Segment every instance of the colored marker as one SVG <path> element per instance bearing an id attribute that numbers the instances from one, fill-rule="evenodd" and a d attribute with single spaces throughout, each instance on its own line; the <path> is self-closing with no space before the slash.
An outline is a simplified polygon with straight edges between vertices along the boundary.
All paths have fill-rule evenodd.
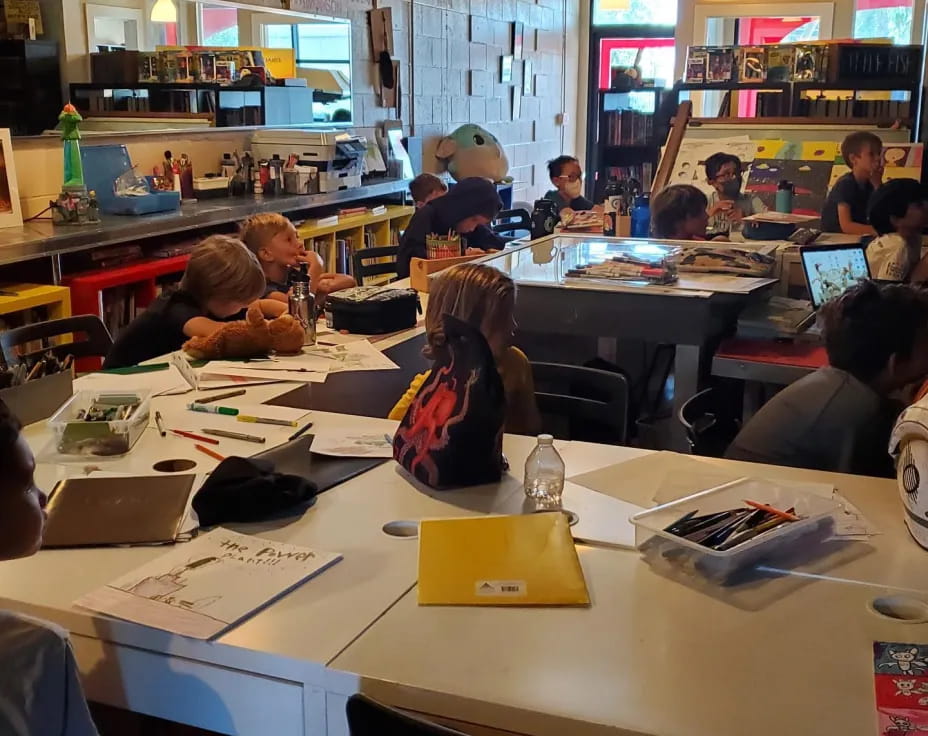
<path id="1" fill-rule="evenodd" d="M 259 436 L 221 430 L 215 429 L 202 429 L 203 433 L 220 437 L 264 444 L 267 438 Z"/>
<path id="2" fill-rule="evenodd" d="M 266 424 L 281 426 L 296 427 L 298 422 L 294 421 L 252 416 L 237 414 L 237 421 Z"/>
<path id="3" fill-rule="evenodd" d="M 290 436 L 287 441 L 292 441 L 298 438 L 304 434 L 313 427 L 313 422 L 309 422 Z"/>
<path id="4" fill-rule="evenodd" d="M 227 458 L 219 453 L 212 450 L 211 449 L 199 444 L 195 444 L 195 448 L 199 451 L 219 461 L 223 461 Z"/>
<path id="5" fill-rule="evenodd" d="M 206 413 L 220 414 L 224 415 L 235 416 L 239 415 L 239 410 L 235 408 L 218 406 L 206 405 L 194 402 L 187 405 L 188 410 Z"/>
<path id="6" fill-rule="evenodd" d="M 159 432 L 161 437 L 166 437 L 166 431 L 163 424 L 163 420 L 160 411 L 155 411 L 155 421 Z"/>
<path id="7" fill-rule="evenodd" d="M 182 430 L 172 429 L 171 432 L 176 435 L 179 436 L 210 444 L 219 444 L 218 440 L 213 439 Z"/>
<path id="8" fill-rule="evenodd" d="M 245 389 L 240 389 L 238 390 L 210 397 L 199 397 L 193 402 L 202 405 L 247 394 Z"/>

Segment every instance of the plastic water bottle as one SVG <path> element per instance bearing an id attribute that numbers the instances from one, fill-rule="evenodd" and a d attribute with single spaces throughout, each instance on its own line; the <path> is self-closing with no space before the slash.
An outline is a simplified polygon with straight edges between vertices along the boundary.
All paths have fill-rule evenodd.
<path id="1" fill-rule="evenodd" d="M 636 198 L 634 207 L 632 209 L 631 214 L 630 233 L 632 238 L 648 238 L 650 233 L 650 215 L 649 194 L 642 194 Z"/>
<path id="2" fill-rule="evenodd" d="M 527 497 L 535 501 L 536 505 L 543 507 L 559 508 L 561 504 L 565 475 L 565 464 L 553 444 L 554 438 L 550 435 L 539 435 L 537 441 L 537 445 L 528 458 L 525 465 L 524 480 L 524 491 Z"/>

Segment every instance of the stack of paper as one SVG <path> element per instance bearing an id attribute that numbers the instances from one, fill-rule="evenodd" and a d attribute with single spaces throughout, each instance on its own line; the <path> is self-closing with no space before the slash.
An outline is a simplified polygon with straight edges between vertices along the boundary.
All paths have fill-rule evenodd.
<path id="1" fill-rule="evenodd" d="M 223 632 L 340 560 L 342 555 L 314 551 L 310 549 L 241 534 L 220 528 L 175 548 L 170 552 L 76 601 L 75 605 L 114 617 L 200 639 L 211 638 Z"/>

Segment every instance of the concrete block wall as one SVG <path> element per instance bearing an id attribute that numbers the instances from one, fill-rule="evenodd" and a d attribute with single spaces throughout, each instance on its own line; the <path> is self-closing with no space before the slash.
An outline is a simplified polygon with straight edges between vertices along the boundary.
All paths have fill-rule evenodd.
<path id="1" fill-rule="evenodd" d="M 401 119 L 407 131 L 414 120 L 416 134 L 424 137 L 425 170 L 440 172 L 440 163 L 431 156 L 439 139 L 461 124 L 471 122 L 482 125 L 499 138 L 507 151 L 516 200 L 531 200 L 549 188 L 544 162 L 562 152 L 563 137 L 558 115 L 566 111 L 563 77 L 566 15 L 576 0 L 414 0 L 380 0 L 379 6 L 393 8 L 394 58 L 400 62 L 401 106 L 399 113 L 379 107 L 374 89 L 376 74 L 371 57 L 365 12 L 372 7 L 370 0 L 308 0 L 307 11 L 351 19 L 353 44 L 352 86 L 355 120 L 359 133 L 372 136 L 374 126 L 382 120 Z M 500 58 L 512 53 L 511 39 L 514 21 L 524 24 L 523 60 L 514 61 L 512 84 L 500 84 Z M 513 120 L 512 90 L 522 91 L 524 60 L 531 60 L 534 77 L 533 94 L 521 98 L 521 113 Z"/>

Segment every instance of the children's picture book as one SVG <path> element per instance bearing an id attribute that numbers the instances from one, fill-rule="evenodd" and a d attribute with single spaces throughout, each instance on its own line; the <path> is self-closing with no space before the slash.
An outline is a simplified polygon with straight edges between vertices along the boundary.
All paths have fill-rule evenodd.
<path id="1" fill-rule="evenodd" d="M 775 210 L 775 195 L 780 181 L 787 180 L 794 185 L 793 214 L 816 216 L 820 215 L 828 189 L 833 167 L 833 162 L 772 159 L 756 160 L 751 168 L 745 191 L 758 196 L 770 210 Z"/>
<path id="2" fill-rule="evenodd" d="M 874 690 L 879 734 L 888 736 L 924 733 L 928 731 L 928 647 L 922 644 L 883 642 L 873 642 Z"/>
<path id="3" fill-rule="evenodd" d="M 706 81 L 711 83 L 714 82 L 728 82 L 732 80 L 734 67 L 734 49 L 730 47 L 713 47 L 708 49 L 708 68 Z"/>
<path id="4" fill-rule="evenodd" d="M 685 82 L 699 84 L 706 82 L 707 78 L 707 73 L 708 55 L 706 47 L 696 46 L 688 47 L 685 74 Z"/>
<path id="5" fill-rule="evenodd" d="M 796 49 L 795 46 L 787 45 L 781 46 L 769 46 L 767 49 L 767 74 L 766 81 L 771 82 L 789 82 L 795 70 Z"/>
<path id="6" fill-rule="evenodd" d="M 182 545 L 106 585 L 79 598 L 74 605 L 117 618 L 199 639 L 210 639 L 229 629 L 339 561 L 341 554 L 327 553 L 218 528 Z"/>
<path id="7" fill-rule="evenodd" d="M 748 83 L 765 81 L 766 71 L 766 48 L 763 46 L 739 46 L 736 50 L 736 58 L 738 75 L 737 77 L 738 81 Z"/>

